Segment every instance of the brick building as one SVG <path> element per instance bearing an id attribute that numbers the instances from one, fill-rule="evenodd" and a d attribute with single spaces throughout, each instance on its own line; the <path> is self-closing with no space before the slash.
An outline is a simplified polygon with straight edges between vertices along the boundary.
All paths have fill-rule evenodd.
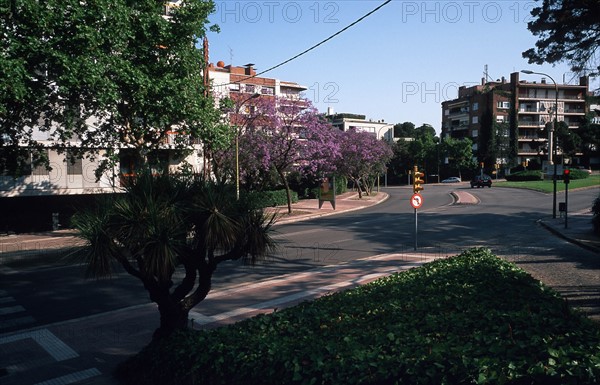
<path id="1" fill-rule="evenodd" d="M 589 108 L 586 99 L 589 92 L 589 78 L 581 77 L 578 84 L 554 84 L 543 77 L 538 81 L 521 80 L 518 71 L 511 74 L 510 79 L 503 78 L 497 81 L 489 82 L 482 81 L 480 85 L 458 88 L 458 98 L 442 102 L 442 138 L 470 138 L 473 142 L 473 159 L 484 164 L 486 169 L 491 170 L 496 163 L 502 168 L 512 167 L 528 162 L 535 162 L 543 166 L 549 159 L 549 136 L 542 134 L 550 131 L 549 127 L 555 116 L 555 104 L 557 104 L 557 121 L 566 123 L 571 130 L 578 130 Z M 558 147 L 553 157 L 563 157 Z M 578 155 L 573 163 L 578 164 L 583 161 Z"/>

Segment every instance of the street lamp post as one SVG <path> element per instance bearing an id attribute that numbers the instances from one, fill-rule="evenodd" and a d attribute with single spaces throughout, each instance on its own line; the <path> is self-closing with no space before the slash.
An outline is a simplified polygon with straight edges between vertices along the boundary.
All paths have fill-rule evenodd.
<path id="1" fill-rule="evenodd" d="M 552 212 L 553 218 L 556 218 L 556 209 L 557 187 L 557 165 L 553 158 L 556 154 L 556 148 L 553 137 L 555 131 L 558 118 L 558 86 L 555 80 L 549 75 L 544 73 L 536 72 L 529 70 L 522 70 L 521 72 L 525 74 L 535 74 L 543 76 L 546 76 L 553 82 L 555 89 L 554 119 L 552 119 L 552 125 L 551 129 L 549 133 L 549 139 L 548 157 L 549 165 L 553 165 L 553 207 Z"/>
<path id="2" fill-rule="evenodd" d="M 240 196 L 240 184 L 239 151 L 239 128 L 236 124 L 235 129 L 235 149 L 236 171 L 236 200 L 239 200 Z M 239 114 L 240 110 L 243 105 L 250 100 L 256 98 L 260 96 L 258 93 L 254 93 L 253 95 L 243 100 L 238 106 L 236 110 L 236 118 Z"/>

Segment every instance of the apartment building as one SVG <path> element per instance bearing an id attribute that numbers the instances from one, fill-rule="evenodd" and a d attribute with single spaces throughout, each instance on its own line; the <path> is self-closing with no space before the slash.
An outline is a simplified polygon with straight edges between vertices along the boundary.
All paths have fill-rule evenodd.
<path id="1" fill-rule="evenodd" d="M 559 122 L 564 121 L 570 129 L 577 130 L 589 109 L 586 103 L 590 79 L 582 77 L 578 84 L 555 84 L 542 77 L 537 80 L 522 80 L 518 71 L 511 74 L 510 79 L 503 78 L 497 81 L 489 82 L 482 81 L 480 85 L 458 88 L 458 98 L 442 102 L 442 139 L 447 137 L 458 138 L 469 137 L 473 142 L 473 156 L 475 161 L 482 162 L 491 170 L 497 164 L 504 168 L 534 162 L 544 166 L 549 159 L 549 136 L 541 134 L 543 129 L 552 122 L 555 116 Z M 554 156 L 563 156 L 559 148 Z M 581 159 L 573 159 L 576 164 Z"/>
<path id="2" fill-rule="evenodd" d="M 357 131 L 369 133 L 377 138 L 375 139 L 385 139 L 390 145 L 393 141 L 393 130 L 394 124 L 389 124 L 382 120 L 375 121 L 371 120 L 367 120 L 365 115 L 348 113 L 335 113 L 332 108 L 328 108 L 325 118 L 329 120 L 333 126 L 342 131 L 347 131 L 350 129 L 356 129 Z"/>
<path id="3" fill-rule="evenodd" d="M 308 88 L 297 83 L 271 78 L 259 77 L 252 63 L 241 66 L 225 65 L 223 61 L 219 61 L 215 64 L 211 63 L 208 66 L 208 76 L 210 81 L 211 91 L 214 96 L 218 98 L 226 97 L 237 98 L 250 97 L 257 94 L 263 97 L 275 97 L 296 100 L 300 99 L 303 92 Z"/>

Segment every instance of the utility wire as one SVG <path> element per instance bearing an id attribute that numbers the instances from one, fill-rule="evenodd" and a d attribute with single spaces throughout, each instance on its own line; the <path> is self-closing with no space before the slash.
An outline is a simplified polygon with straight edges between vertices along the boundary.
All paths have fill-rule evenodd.
<path id="1" fill-rule="evenodd" d="M 393 0 L 388 0 L 383 3 L 374 9 L 339 31 L 318 43 L 298 54 L 280 63 L 265 70 L 237 81 L 219 85 L 219 87 L 242 82 L 243 81 L 256 77 L 280 67 L 300 57 L 322 45 L 365 19 L 392 1 Z"/>

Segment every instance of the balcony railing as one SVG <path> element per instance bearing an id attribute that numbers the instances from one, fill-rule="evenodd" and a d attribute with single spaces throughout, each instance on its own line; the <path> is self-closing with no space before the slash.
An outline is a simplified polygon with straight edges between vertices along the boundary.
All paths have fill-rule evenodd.
<path id="1" fill-rule="evenodd" d="M 535 121 L 519 120 L 518 123 L 519 126 L 527 126 L 540 127 L 545 125 L 545 122 L 541 121 Z"/>

